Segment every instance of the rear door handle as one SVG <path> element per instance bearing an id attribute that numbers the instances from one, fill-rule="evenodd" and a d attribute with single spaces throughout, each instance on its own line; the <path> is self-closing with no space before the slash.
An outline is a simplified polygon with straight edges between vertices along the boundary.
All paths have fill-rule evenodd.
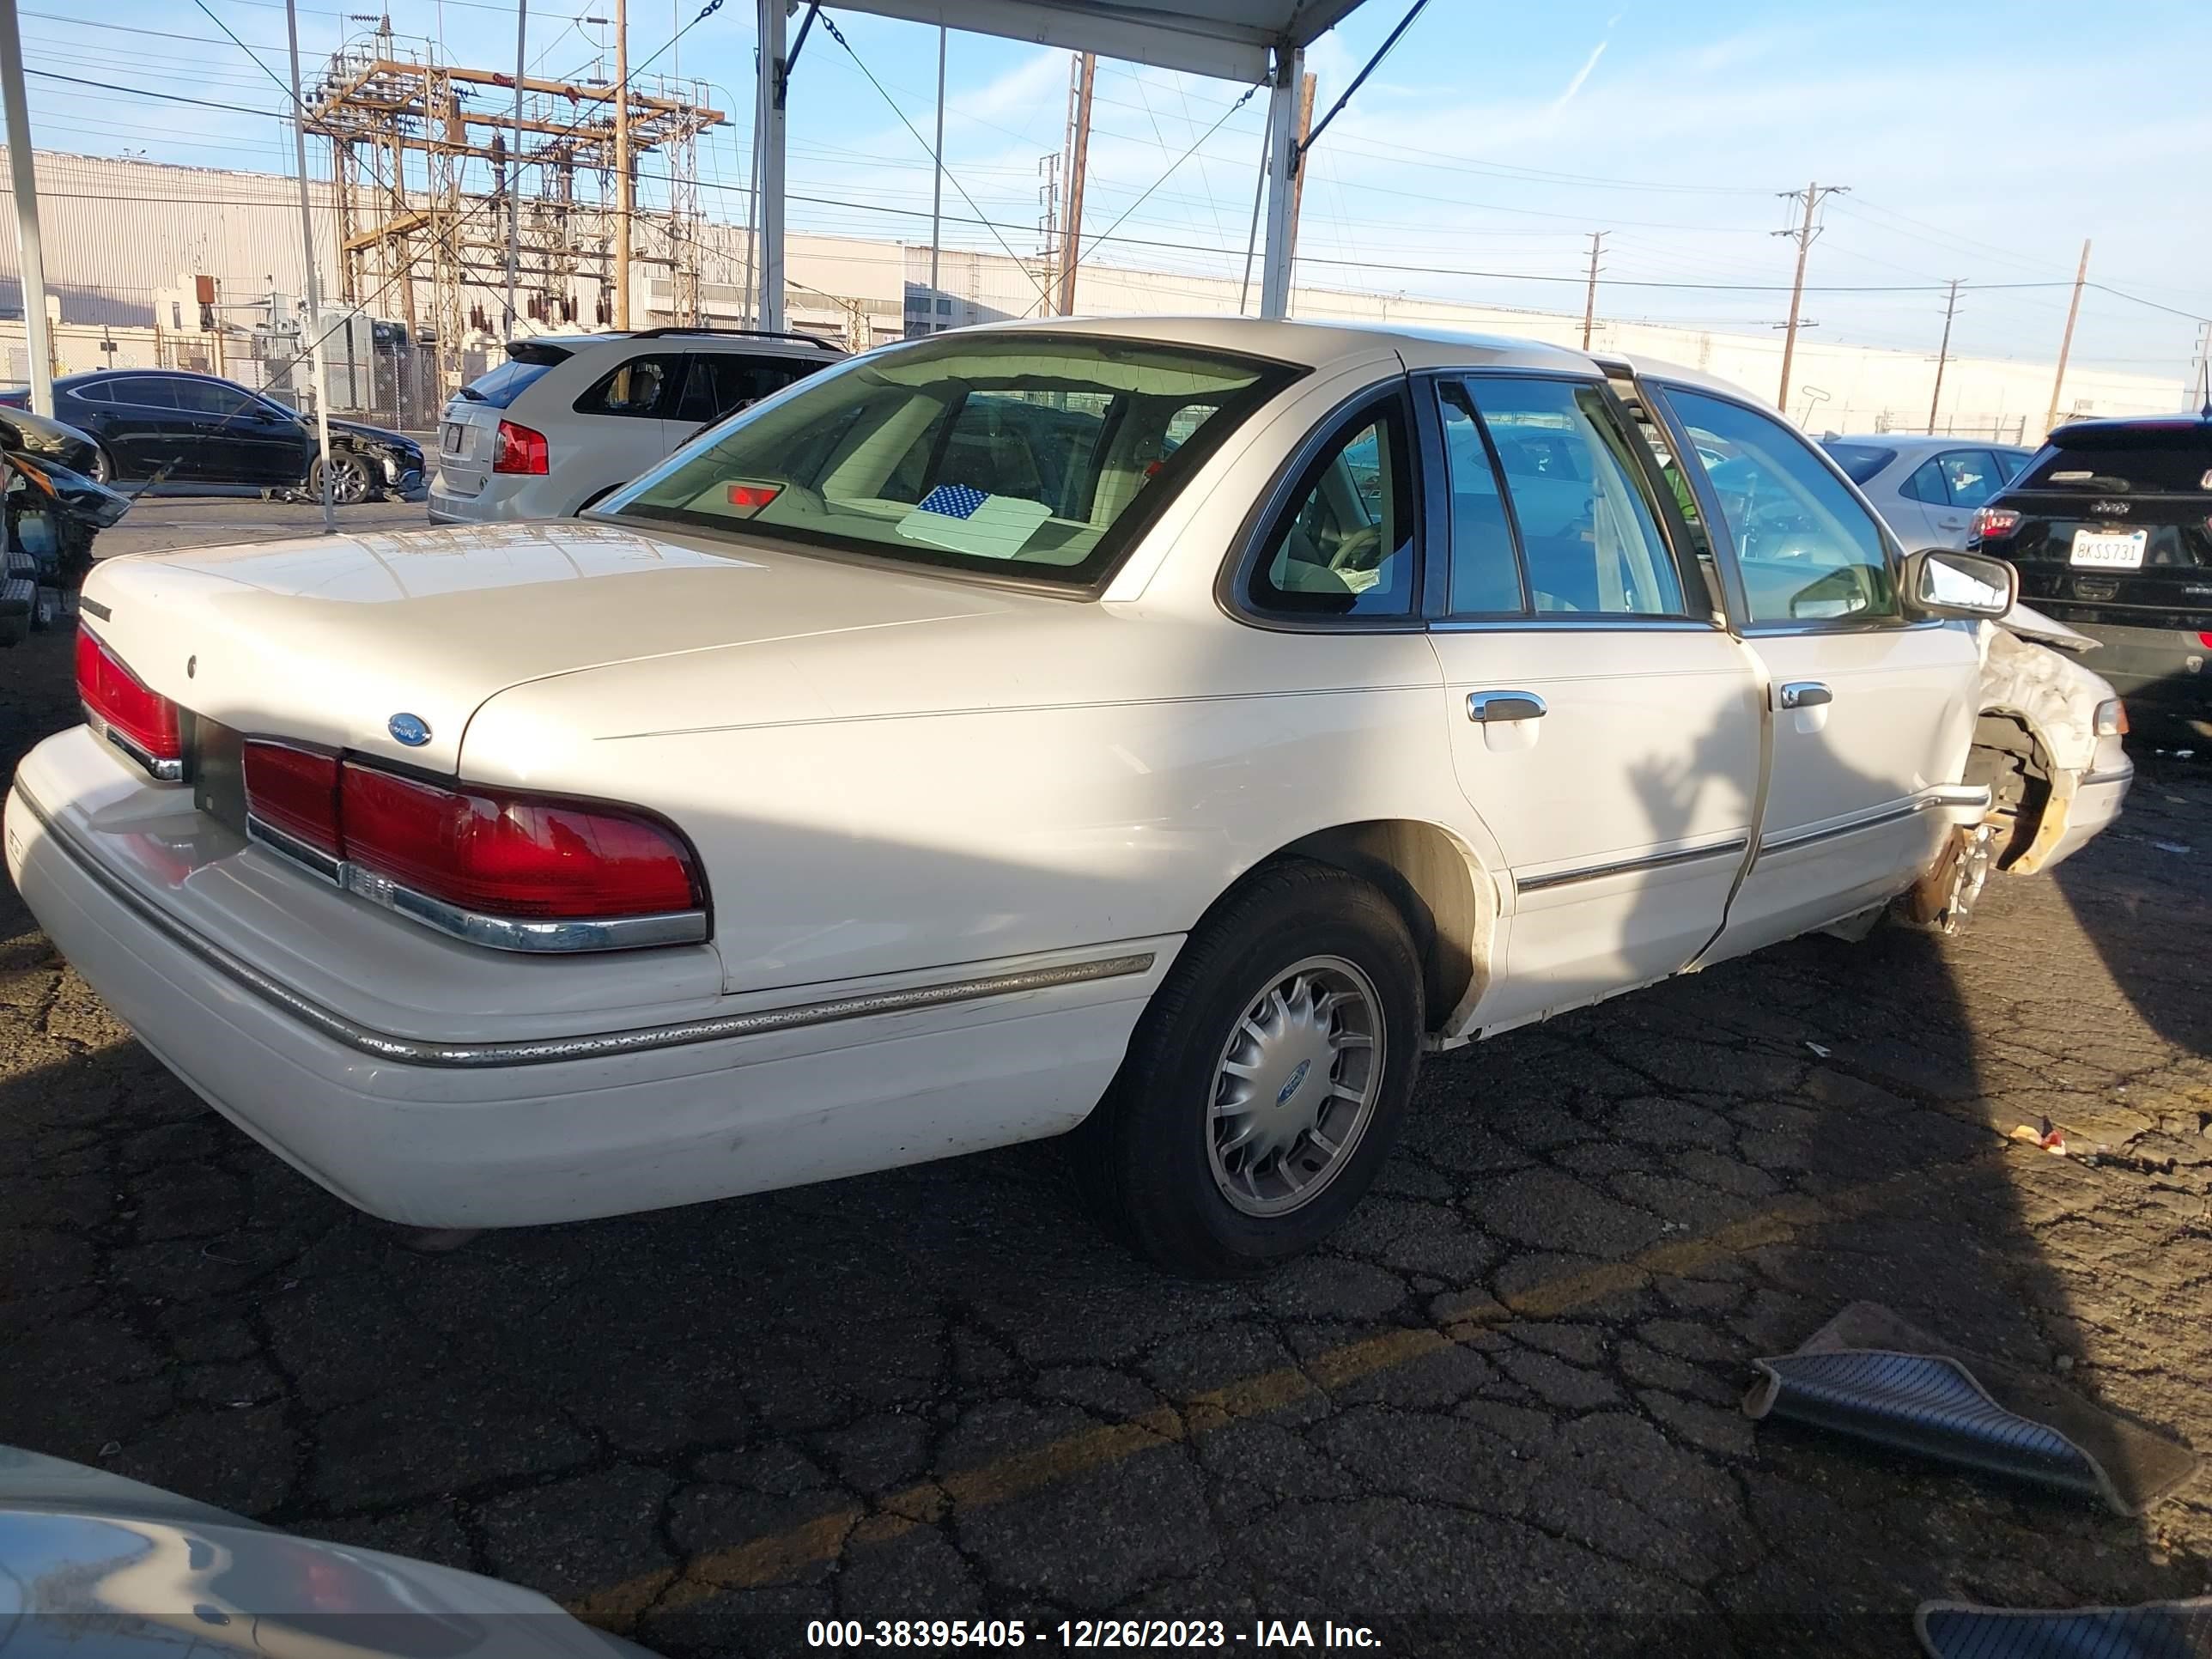
<path id="1" fill-rule="evenodd" d="M 1948 518 L 1937 520 L 1939 527 L 1946 529 L 1957 529 L 1965 527 L 1966 520 L 1960 518 Z"/>
<path id="2" fill-rule="evenodd" d="M 1540 719 L 1547 711 L 1545 701 L 1535 694 L 1516 690 L 1494 690 L 1472 693 L 1468 697 L 1468 714 L 1470 720 L 1481 724 Z"/>
<path id="3" fill-rule="evenodd" d="M 1812 681 L 1784 683 L 1778 689 L 1778 707 L 1783 710 L 1806 708 L 1830 704 L 1834 700 L 1830 688 L 1824 684 Z"/>

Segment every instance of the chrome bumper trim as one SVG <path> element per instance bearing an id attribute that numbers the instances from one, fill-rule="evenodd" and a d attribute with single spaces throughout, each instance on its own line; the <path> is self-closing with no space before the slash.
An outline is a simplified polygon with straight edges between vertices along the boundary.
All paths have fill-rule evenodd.
<path id="1" fill-rule="evenodd" d="M 284 985 L 149 903 L 74 842 L 19 780 L 14 790 L 58 849 L 92 882 L 165 939 L 258 997 L 340 1044 L 380 1059 L 433 1068 L 475 1068 L 555 1063 L 650 1051 L 917 1010 L 1146 973 L 1157 959 L 1152 951 L 1132 952 L 1073 963 L 641 1028 L 567 1037 L 478 1043 L 436 1042 L 394 1036 L 361 1026 Z"/>
<path id="2" fill-rule="evenodd" d="M 2135 767 L 2130 763 L 2124 767 L 2106 771 L 2085 773 L 2077 780 L 2076 789 L 2131 781 L 2135 775 Z"/>
<path id="3" fill-rule="evenodd" d="M 1719 843 L 1534 877 L 1516 878 L 1516 892 L 1526 894 L 1631 872 L 1661 869 L 1715 858 L 1741 855 L 1749 845 L 1747 838 L 1739 836 Z"/>

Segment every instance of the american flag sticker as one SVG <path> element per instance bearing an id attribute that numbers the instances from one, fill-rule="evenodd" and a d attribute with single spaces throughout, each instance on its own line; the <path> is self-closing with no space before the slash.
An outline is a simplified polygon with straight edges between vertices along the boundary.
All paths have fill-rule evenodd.
<path id="1" fill-rule="evenodd" d="M 896 527 L 906 538 L 973 556 L 1002 559 L 1016 558 L 1036 530 L 1051 514 L 1046 504 L 1028 499 L 992 494 L 965 485 L 945 484 L 934 488 Z"/>

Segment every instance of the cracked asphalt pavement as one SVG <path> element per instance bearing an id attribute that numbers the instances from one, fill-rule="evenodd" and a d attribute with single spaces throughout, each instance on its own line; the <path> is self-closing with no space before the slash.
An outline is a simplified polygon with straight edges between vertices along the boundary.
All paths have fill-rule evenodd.
<path id="1" fill-rule="evenodd" d="M 1429 1062 L 1403 1144 L 1352 1223 L 1322 1253 L 1255 1284 L 1199 1286 L 1158 1278 L 1093 1231 L 1050 1144 L 776 1194 L 589 1224 L 488 1235 L 451 1255 L 420 1255 L 264 1154 L 165 1074 L 57 957 L 9 889 L 0 900 L 0 1440 L 99 1465 L 301 1533 L 413 1554 L 527 1584 L 670 1656 L 803 1652 L 808 1619 L 1130 1615 L 1369 1623 L 1393 1653 L 1907 1654 L 1923 1597 L 2063 1607 L 2212 1593 L 2212 1494 L 2200 1480 L 2137 1522 L 1740 1414 L 1752 1356 L 1791 1349 L 1850 1299 L 1878 1299 L 1959 1346 L 2043 1370 L 2202 1448 L 2211 1447 L 2212 975 L 2212 773 L 2148 753 L 2124 819 L 2056 877 L 1996 883 L 1966 936 L 1802 941 Z M 65 638 L 46 636 L 0 656 L 0 760 L 75 718 Z M 157 502 L 102 544 L 221 538 L 313 521 L 296 507 Z M 2007 1137 L 2048 1116 L 2085 1157 L 2054 1157 Z"/>

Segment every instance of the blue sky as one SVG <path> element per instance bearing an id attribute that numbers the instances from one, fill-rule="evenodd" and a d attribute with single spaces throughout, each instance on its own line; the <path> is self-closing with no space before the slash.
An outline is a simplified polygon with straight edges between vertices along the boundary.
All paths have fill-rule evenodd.
<path id="1" fill-rule="evenodd" d="M 2091 290 L 2074 348 L 2077 362 L 2182 377 L 2212 303 L 2212 8 L 2197 0 L 2120 0 L 2094 10 L 2035 0 L 1805 6 L 1790 0 L 1719 0 L 1693 9 L 1636 0 L 1556 0 L 1540 9 L 1474 0 L 1435 0 L 1313 153 L 1300 240 L 1301 282 L 1576 309 L 1589 232 L 1606 230 L 1603 312 L 1763 331 L 1785 314 L 1791 256 L 1781 193 L 1814 179 L 1852 187 L 1826 204 L 1806 310 L 1824 337 L 1934 351 L 1946 278 L 1966 277 L 1953 345 L 1969 354 L 2048 359 L 2055 351 L 2080 240 L 2094 238 L 2090 276 L 2135 298 Z M 30 67 L 232 105 L 222 112 L 33 79 L 33 125 L 41 147 L 285 171 L 291 155 L 280 89 L 191 3 L 109 0 L 97 24 L 66 19 L 63 0 L 25 0 L 22 28 Z M 1098 84 L 1086 226 L 1107 261 L 1213 273 L 1238 269 L 1250 211 L 1264 98 L 1227 115 L 1243 89 L 1230 83 L 1105 64 Z M 842 50 L 817 29 L 794 80 L 791 131 L 794 227 L 926 239 L 931 172 L 927 154 Z M 951 223 L 948 245 L 1035 250 L 1039 158 L 1061 147 L 1067 55 L 974 35 L 951 39 L 946 155 L 959 184 L 999 229 Z M 705 80 L 733 121 L 702 149 L 705 206 L 742 218 L 754 33 L 750 0 L 728 0 L 652 65 Z M 309 64 L 362 25 L 349 15 L 386 10 L 400 34 L 441 40 L 451 59 L 503 68 L 514 57 L 513 0 L 335 0 L 300 13 Z M 933 119 L 935 31 L 831 9 L 860 58 L 924 134 Z M 534 73 L 611 74 L 606 0 L 532 0 Z M 1406 0 L 1374 0 L 1309 55 L 1325 109 L 1402 13 Z M 282 0 L 207 0 L 216 16 L 282 71 Z M 631 62 L 643 61 L 697 13 L 702 0 L 630 0 Z"/>

